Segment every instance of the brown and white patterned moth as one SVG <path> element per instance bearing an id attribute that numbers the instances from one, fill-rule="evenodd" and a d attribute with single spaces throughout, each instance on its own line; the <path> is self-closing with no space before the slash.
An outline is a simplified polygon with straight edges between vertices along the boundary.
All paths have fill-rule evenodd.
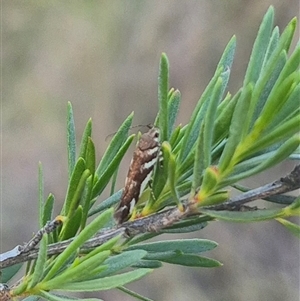
<path id="1" fill-rule="evenodd" d="M 126 179 L 125 184 L 119 204 L 116 209 L 114 216 L 118 223 L 120 224 L 127 220 L 130 216 L 140 196 L 148 182 L 151 176 L 151 174 L 160 154 L 159 129 L 154 127 L 147 132 L 142 135 L 134 152 Z"/>

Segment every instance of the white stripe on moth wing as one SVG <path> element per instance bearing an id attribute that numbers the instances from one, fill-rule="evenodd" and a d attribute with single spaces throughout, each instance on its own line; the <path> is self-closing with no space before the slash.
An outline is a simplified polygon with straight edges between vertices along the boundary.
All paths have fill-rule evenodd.
<path id="1" fill-rule="evenodd" d="M 158 159 L 158 157 L 154 157 L 152 160 L 145 163 L 140 167 L 140 171 L 143 172 L 143 170 L 144 170 L 147 169 L 145 170 L 149 169 L 155 165 Z"/>
<path id="2" fill-rule="evenodd" d="M 136 199 L 134 197 L 130 202 L 129 214 L 132 214 L 134 208 L 136 203 Z"/>
<path id="3" fill-rule="evenodd" d="M 147 155 L 151 155 L 156 153 L 158 151 L 159 147 L 158 146 L 147 150 Z"/>

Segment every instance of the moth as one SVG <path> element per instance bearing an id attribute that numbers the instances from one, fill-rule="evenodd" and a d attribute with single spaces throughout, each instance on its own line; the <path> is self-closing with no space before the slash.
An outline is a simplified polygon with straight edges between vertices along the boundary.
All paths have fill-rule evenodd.
<path id="1" fill-rule="evenodd" d="M 131 161 L 126 179 L 125 184 L 121 197 L 120 202 L 117 207 L 114 216 L 118 223 L 121 224 L 129 218 L 140 196 L 148 182 L 150 178 L 155 165 L 160 155 L 159 129 L 154 127 L 153 126 L 150 130 L 142 135 L 133 154 L 133 157 Z"/>

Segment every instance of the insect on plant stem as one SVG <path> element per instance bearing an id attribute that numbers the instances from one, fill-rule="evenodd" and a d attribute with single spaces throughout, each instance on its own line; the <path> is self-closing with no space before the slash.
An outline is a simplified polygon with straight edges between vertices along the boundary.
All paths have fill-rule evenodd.
<path id="1" fill-rule="evenodd" d="M 141 194 L 148 183 L 155 165 L 157 162 L 160 155 L 159 129 L 154 127 L 153 126 L 150 130 L 142 135 L 133 154 L 133 157 L 131 161 L 125 183 L 125 186 L 122 193 L 120 201 L 116 209 L 114 216 L 118 223 L 121 224 L 129 218 L 132 213 L 134 207 L 138 201 Z"/>

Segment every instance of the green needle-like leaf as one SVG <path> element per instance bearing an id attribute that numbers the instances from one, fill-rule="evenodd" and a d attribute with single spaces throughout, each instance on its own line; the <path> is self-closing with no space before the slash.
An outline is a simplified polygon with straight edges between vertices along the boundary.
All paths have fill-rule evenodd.
<path id="1" fill-rule="evenodd" d="M 3 269 L 1 269 L 0 278 L 0 282 L 2 283 L 6 283 L 20 270 L 23 265 L 23 263 L 18 263 L 20 264 L 16 264 Z"/>
<path id="2" fill-rule="evenodd" d="M 110 257 L 105 260 L 104 265 L 107 265 L 107 269 L 101 273 L 97 275 L 97 278 L 101 277 L 105 277 L 109 275 L 111 275 L 124 269 L 131 266 L 136 263 L 140 261 L 147 253 L 146 251 L 142 250 L 133 250 L 131 251 L 126 251 L 120 254 L 113 256 Z"/>
<path id="3" fill-rule="evenodd" d="M 75 165 L 76 157 L 76 138 L 75 129 L 74 116 L 72 106 L 70 102 L 68 102 L 68 106 L 67 111 L 68 109 L 67 122 L 67 140 L 68 160 L 68 171 L 69 177 L 70 179 Z"/>
<path id="4" fill-rule="evenodd" d="M 220 77 L 216 83 L 207 111 L 204 121 L 203 142 L 202 140 L 203 146 L 203 151 L 202 155 L 204 159 L 203 160 L 203 169 L 207 168 L 211 163 L 211 156 L 213 137 L 215 121 L 216 112 L 217 110 L 217 106 L 219 103 L 221 99 L 223 92 L 223 81 L 221 77 Z M 229 70 L 228 73 L 229 75 Z"/>
<path id="5" fill-rule="evenodd" d="M 230 171 L 229 165 L 237 163 L 232 161 L 235 152 L 237 147 L 241 140 L 241 134 L 244 133 L 243 127 L 245 127 L 245 123 L 246 115 L 247 114 L 253 88 L 252 84 L 250 84 L 244 88 L 242 93 L 236 105 L 231 122 L 229 133 L 229 138 L 227 142 L 224 150 L 221 156 L 218 167 L 222 175 L 228 167 Z"/>
<path id="6" fill-rule="evenodd" d="M 210 268 L 222 266 L 222 265 L 219 261 L 209 258 L 191 254 L 179 254 L 162 260 L 162 261 L 167 263 L 180 265 L 194 267 L 203 267 Z"/>
<path id="7" fill-rule="evenodd" d="M 218 244 L 210 240 L 202 239 L 185 239 L 183 240 L 169 240 L 149 243 L 134 245 L 136 246 L 130 246 L 127 250 L 141 249 L 150 252 L 159 252 L 176 251 L 180 251 L 184 253 L 199 253 L 210 250 L 214 249 Z"/>
<path id="8" fill-rule="evenodd" d="M 54 294 L 44 291 L 40 291 L 38 295 L 45 299 L 51 301 L 76 301 L 80 300 L 85 301 L 103 301 L 102 299 L 96 298 L 83 298 L 85 299 L 72 298 L 69 296 L 65 296 Z M 29 301 L 31 300 L 27 300 L 25 301 Z M 33 299 L 32 301 L 34 301 Z"/>
<path id="9" fill-rule="evenodd" d="M 79 183 L 83 173 L 84 172 L 86 168 L 85 166 L 85 162 L 83 158 L 79 158 L 73 171 L 72 176 L 71 175 L 65 202 L 64 206 L 61 212 L 62 215 L 66 215 L 70 212 L 70 208 Z"/>
<path id="10" fill-rule="evenodd" d="M 80 147 L 79 157 L 86 158 L 86 154 L 88 141 L 91 137 L 92 133 L 92 122 L 91 118 L 90 118 L 87 123 L 82 136 Z"/>
<path id="11" fill-rule="evenodd" d="M 168 59 L 165 53 L 162 53 L 159 70 L 158 86 L 158 90 L 159 112 L 159 126 L 161 133 L 161 141 L 166 141 L 168 140 L 168 136 L 169 127 L 168 123 L 169 119 L 168 114 L 168 103 L 169 81 L 169 64 Z"/>
<path id="12" fill-rule="evenodd" d="M 70 238 L 75 236 L 75 235 L 79 229 L 82 221 L 83 211 L 82 207 L 80 204 L 76 209 L 73 214 L 64 224 L 62 229 L 60 233 L 60 240 L 62 241 Z"/>
<path id="13" fill-rule="evenodd" d="M 281 218 L 276 218 L 276 220 L 282 224 L 282 225 L 286 227 L 287 231 L 288 230 L 294 235 L 300 239 L 300 226 L 285 219 Z"/>
<path id="14" fill-rule="evenodd" d="M 273 25 L 274 13 L 274 8 L 271 6 L 268 10 L 263 19 L 261 24 L 255 41 L 246 73 L 244 81 L 244 87 L 248 86 L 251 83 L 255 83 L 258 79 L 260 75 L 266 51 L 269 43 Z"/>
<path id="15" fill-rule="evenodd" d="M 88 281 L 77 282 L 73 283 L 62 284 L 59 290 L 65 290 L 75 292 L 83 292 L 94 291 L 107 290 L 122 286 L 128 283 L 132 282 L 141 278 L 146 275 L 153 271 L 150 269 L 138 269 L 136 270 L 108 277 L 101 278 Z"/>
<path id="16" fill-rule="evenodd" d="M 85 154 L 86 168 L 89 170 L 92 175 L 94 175 L 95 171 L 96 154 L 95 153 L 95 146 L 91 138 L 89 137 L 87 140 L 86 152 Z"/>
<path id="17" fill-rule="evenodd" d="M 179 106 L 181 102 L 181 94 L 179 90 L 176 90 L 171 96 L 169 100 L 168 101 L 168 114 L 169 118 L 168 123 L 168 139 L 170 139 L 175 122 L 178 114 L 179 108 Z"/>
<path id="18" fill-rule="evenodd" d="M 85 226 L 89 211 L 90 207 L 92 191 L 93 183 L 93 177 L 91 174 L 87 179 L 85 185 L 81 198 L 81 203 L 83 211 L 82 214 L 81 224 L 81 228 L 82 230 Z"/>
<path id="19" fill-rule="evenodd" d="M 43 227 L 46 223 L 46 222 L 52 220 L 52 215 L 53 211 L 54 201 L 55 200 L 54 195 L 50 193 L 47 199 L 44 204 L 43 210 L 42 223 Z"/>
<path id="20" fill-rule="evenodd" d="M 79 262 L 77 265 L 68 267 L 66 270 L 57 276 L 50 280 L 41 284 L 42 288 L 50 290 L 57 289 L 63 284 L 77 281 L 84 280 L 92 274 L 94 269 L 97 269 L 110 254 L 110 251 L 102 251 L 87 259 Z"/>
<path id="21" fill-rule="evenodd" d="M 48 239 L 47 234 L 44 234 L 39 246 L 38 258 L 37 258 L 34 269 L 34 274 L 33 272 L 32 278 L 29 284 L 28 285 L 28 289 L 32 288 L 40 282 L 44 273 L 45 265 L 47 258 L 47 249 Z"/>

